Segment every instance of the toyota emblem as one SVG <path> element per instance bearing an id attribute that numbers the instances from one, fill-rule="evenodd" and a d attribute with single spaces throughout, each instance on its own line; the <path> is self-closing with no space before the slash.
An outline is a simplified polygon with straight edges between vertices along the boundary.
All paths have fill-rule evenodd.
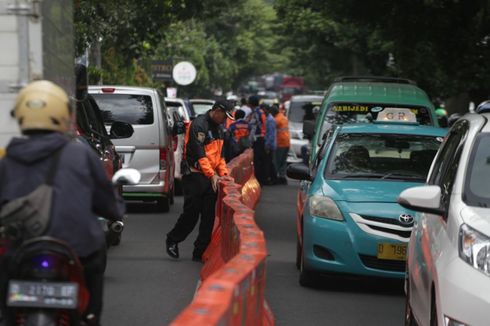
<path id="1" fill-rule="evenodd" d="M 414 222 L 414 217 L 412 215 L 408 214 L 402 214 L 399 216 L 399 220 L 403 225 L 407 225 L 408 226 L 413 224 Z"/>

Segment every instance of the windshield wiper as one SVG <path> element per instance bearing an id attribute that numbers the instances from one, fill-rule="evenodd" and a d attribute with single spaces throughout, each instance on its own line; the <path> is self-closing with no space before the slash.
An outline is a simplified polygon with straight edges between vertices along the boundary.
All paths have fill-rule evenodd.
<path id="1" fill-rule="evenodd" d="M 385 175 L 380 179 L 407 179 L 420 180 L 424 180 L 425 182 L 425 176 L 415 175 L 403 173 L 389 173 Z"/>

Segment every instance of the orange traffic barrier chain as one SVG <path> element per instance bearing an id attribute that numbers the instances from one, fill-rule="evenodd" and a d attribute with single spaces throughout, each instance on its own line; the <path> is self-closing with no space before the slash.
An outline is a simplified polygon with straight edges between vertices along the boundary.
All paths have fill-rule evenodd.
<path id="1" fill-rule="evenodd" d="M 200 273 L 202 283 L 190 305 L 183 310 L 171 324 L 175 326 L 190 325 L 275 325 L 273 314 L 265 300 L 266 264 L 267 251 L 263 232 L 256 226 L 254 209 L 260 197 L 261 192 L 259 184 L 255 178 L 253 168 L 253 150 L 248 150 L 227 164 L 234 181 L 221 181 L 216 210 L 216 220 L 211 242 L 203 256 L 205 263 Z"/>

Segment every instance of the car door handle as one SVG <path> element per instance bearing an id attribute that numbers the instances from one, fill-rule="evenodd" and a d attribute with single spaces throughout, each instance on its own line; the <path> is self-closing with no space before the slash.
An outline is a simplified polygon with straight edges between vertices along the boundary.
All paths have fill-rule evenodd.
<path id="1" fill-rule="evenodd" d="M 116 151 L 120 153 L 134 153 L 136 149 L 136 146 L 116 146 Z"/>

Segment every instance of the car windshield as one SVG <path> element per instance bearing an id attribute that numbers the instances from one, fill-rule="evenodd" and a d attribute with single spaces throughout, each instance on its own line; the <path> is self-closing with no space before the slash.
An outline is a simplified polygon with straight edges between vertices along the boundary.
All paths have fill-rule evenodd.
<path id="1" fill-rule="evenodd" d="M 325 173 L 325 178 L 342 179 L 371 178 L 385 180 L 395 179 L 421 182 L 425 180 L 433 159 L 443 139 L 438 137 L 391 134 L 352 134 L 346 133 L 338 136 L 330 153 L 329 160 Z"/>
<path id="2" fill-rule="evenodd" d="M 92 94 L 102 112 L 103 119 L 105 124 L 110 125 L 115 121 L 119 121 L 135 125 L 149 125 L 154 123 L 154 116 L 151 96 L 122 94 Z"/>
<path id="3" fill-rule="evenodd" d="M 375 121 L 378 115 L 378 114 L 387 108 L 401 108 L 408 109 L 414 113 L 418 123 L 422 125 L 433 125 L 429 109 L 422 106 L 402 105 L 394 104 L 350 103 L 331 103 L 328 107 L 326 116 L 324 120 L 330 124 L 369 122 L 366 116 L 369 112 Z"/>
<path id="4" fill-rule="evenodd" d="M 490 194 L 488 190 L 488 187 L 490 183 L 490 133 L 482 133 L 477 138 L 468 162 L 469 162 L 467 177 L 465 185 L 464 199 L 467 204 L 471 206 L 482 207 L 490 207 Z"/>
<path id="5" fill-rule="evenodd" d="M 192 103 L 196 116 L 200 115 L 205 113 L 212 108 L 213 104 L 214 103 L 200 102 L 192 102 Z"/>
<path id="6" fill-rule="evenodd" d="M 288 117 L 289 121 L 294 122 L 303 122 L 304 119 L 311 120 L 315 120 L 316 117 L 315 114 L 318 111 L 321 104 L 321 99 L 317 100 L 311 101 L 291 101 L 289 110 L 288 111 Z"/>

